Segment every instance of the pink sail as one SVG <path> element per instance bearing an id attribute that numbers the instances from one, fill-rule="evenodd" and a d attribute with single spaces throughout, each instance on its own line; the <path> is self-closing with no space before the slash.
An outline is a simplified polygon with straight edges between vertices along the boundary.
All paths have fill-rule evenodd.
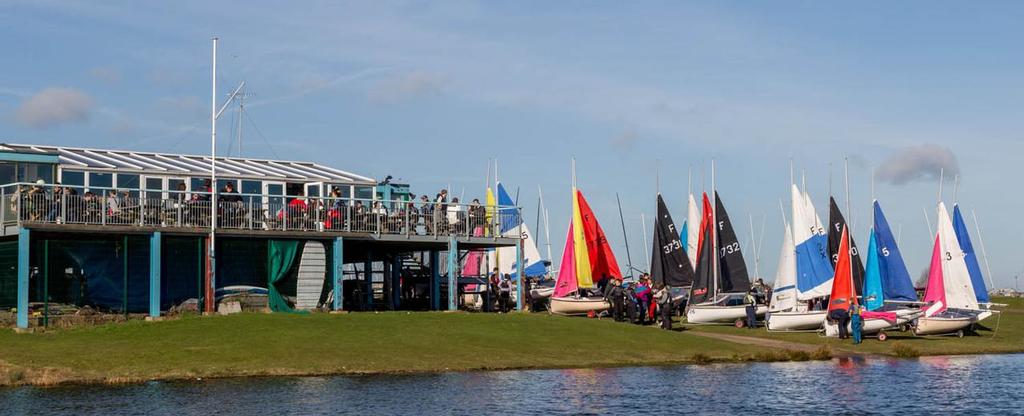
<path id="1" fill-rule="evenodd" d="M 928 317 L 946 310 L 946 305 L 945 292 L 943 275 L 939 237 L 936 235 L 930 266 L 924 300 L 928 313 Z M 938 309 L 933 309 L 934 305 L 938 305 Z"/>
<path id="2" fill-rule="evenodd" d="M 473 250 L 467 254 L 465 262 L 463 266 L 461 276 L 485 276 L 488 271 L 481 268 L 483 256 L 487 252 L 479 250 Z M 484 235 L 484 227 L 475 227 L 473 234 L 476 238 Z"/>
<path id="3" fill-rule="evenodd" d="M 555 297 L 563 297 L 577 291 L 578 286 L 576 273 L 575 254 L 575 246 L 573 236 L 573 224 L 570 222 L 567 238 L 562 257 L 553 295 Z"/>

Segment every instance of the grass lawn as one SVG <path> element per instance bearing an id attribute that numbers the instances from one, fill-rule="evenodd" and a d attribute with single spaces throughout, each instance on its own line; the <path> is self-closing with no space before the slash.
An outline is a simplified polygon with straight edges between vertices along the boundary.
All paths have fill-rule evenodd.
<path id="1" fill-rule="evenodd" d="M 990 317 L 981 323 L 986 329 L 978 330 L 978 336 L 966 336 L 961 339 L 955 337 L 943 336 L 916 337 L 910 332 L 887 332 L 889 339 L 883 342 L 867 337 L 861 345 L 853 345 L 852 341 L 823 337 L 815 333 L 769 333 L 762 328 L 754 330 L 742 329 L 725 326 L 690 326 L 692 330 L 759 337 L 810 344 L 825 345 L 834 350 L 841 351 L 905 356 L 922 355 L 996 353 L 1024 352 L 1024 298 L 994 298 L 992 302 L 1008 304 L 1008 307 L 996 308 L 1003 313 Z"/>
<path id="2" fill-rule="evenodd" d="M 240 314 L 210 317 L 191 317 L 160 322 L 134 322 L 31 334 L 16 334 L 8 330 L 0 332 L 0 384 L 51 384 L 67 382 L 133 382 L 145 380 L 258 375 L 302 375 L 496 369 L 616 366 L 752 359 L 758 352 L 755 347 L 688 334 L 593 319 L 556 317 L 545 314 L 523 314 L 395 313 L 357 313 L 341 315 Z"/>

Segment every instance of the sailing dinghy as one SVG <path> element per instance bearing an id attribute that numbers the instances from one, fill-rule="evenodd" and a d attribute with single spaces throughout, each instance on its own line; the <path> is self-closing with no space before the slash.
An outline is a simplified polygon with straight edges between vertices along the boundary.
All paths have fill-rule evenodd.
<path id="1" fill-rule="evenodd" d="M 829 312 L 836 310 L 849 310 L 851 306 L 860 307 L 853 275 L 852 255 L 848 230 L 844 224 L 840 237 L 837 260 L 829 302 Z M 861 334 L 878 334 L 878 339 L 883 341 L 888 337 L 883 330 L 899 327 L 909 323 L 920 314 L 920 312 L 909 310 L 897 312 L 881 312 L 867 311 L 861 312 L 862 324 Z M 823 329 L 826 336 L 835 337 L 839 335 L 839 328 L 837 323 L 827 319 Z M 847 329 L 852 330 L 848 322 Z"/>
<path id="2" fill-rule="evenodd" d="M 778 306 L 774 294 L 766 322 L 766 328 L 771 331 L 792 331 L 815 330 L 821 328 L 825 321 L 827 312 L 825 309 L 811 310 L 805 302 L 827 296 L 831 287 L 834 270 L 828 256 L 826 235 L 809 196 L 794 184 L 791 187 L 792 211 L 792 230 L 790 248 L 784 248 L 783 256 L 792 249 L 793 263 L 792 270 L 783 270 L 784 263 L 780 260 L 780 267 L 776 282 L 776 290 L 783 289 L 783 294 L 788 293 L 787 286 L 793 286 L 793 299 L 780 299 Z M 779 284 L 780 276 L 784 283 L 793 282 L 792 284 Z"/>
<path id="3" fill-rule="evenodd" d="M 914 330 L 915 335 L 955 334 L 962 337 L 964 329 L 978 321 L 980 309 L 965 259 L 966 256 L 958 240 L 944 203 L 940 202 L 938 206 L 938 218 L 936 239 L 934 244 L 925 296 L 924 316 L 918 318 Z"/>
<path id="4" fill-rule="evenodd" d="M 690 293 L 690 300 L 687 306 L 687 322 L 697 324 L 707 324 L 734 323 L 738 326 L 744 325 L 746 316 L 745 294 L 750 288 L 750 283 L 741 249 L 735 233 L 721 200 L 715 191 L 715 209 L 713 210 L 706 194 L 703 196 L 704 212 L 701 224 L 696 271 Z M 768 310 L 767 305 L 756 305 L 755 309 L 757 316 L 763 316 Z"/>
<path id="5" fill-rule="evenodd" d="M 978 302 L 980 311 L 978 315 L 978 321 L 983 320 L 998 312 L 992 308 L 993 305 L 990 300 L 988 292 L 974 248 L 965 222 L 958 204 L 954 203 L 953 214 L 953 226 L 958 243 L 965 256 L 964 259 L 969 273 L 976 298 Z"/>
<path id="6" fill-rule="evenodd" d="M 550 299 L 549 311 L 554 314 L 565 315 L 580 315 L 608 310 L 611 306 L 601 295 L 589 296 L 587 292 L 598 282 L 608 279 L 621 279 L 622 275 L 608 241 L 593 212 L 580 191 L 573 184 L 572 219 L 570 223 L 558 275 L 553 293 Z"/>

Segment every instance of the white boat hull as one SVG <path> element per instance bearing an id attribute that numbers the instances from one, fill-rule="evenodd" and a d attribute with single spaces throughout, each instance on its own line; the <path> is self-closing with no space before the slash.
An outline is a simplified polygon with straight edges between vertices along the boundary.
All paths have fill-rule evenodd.
<path id="1" fill-rule="evenodd" d="M 552 296 L 554 291 L 554 287 L 543 287 L 531 289 L 530 293 L 533 300 L 537 300 L 546 299 Z"/>
<path id="2" fill-rule="evenodd" d="M 590 297 L 574 298 L 576 297 L 551 297 L 549 310 L 552 314 L 565 315 L 585 315 L 592 311 L 597 312 L 601 312 L 610 309 L 611 305 L 602 298 Z"/>
<path id="3" fill-rule="evenodd" d="M 787 331 L 816 330 L 821 328 L 824 324 L 826 319 L 827 311 L 820 310 L 816 311 L 801 311 L 803 312 L 792 311 L 768 312 L 766 320 L 766 326 L 769 331 Z"/>
<path id="4" fill-rule="evenodd" d="M 952 334 L 957 332 L 978 321 L 975 317 L 971 316 L 940 317 L 939 316 L 927 317 L 922 317 L 918 318 L 914 331 L 914 335 L 929 335 Z"/>
<path id="5" fill-rule="evenodd" d="M 687 312 L 687 322 L 697 324 L 731 324 L 738 319 L 746 319 L 746 305 L 725 306 L 708 304 L 710 305 L 692 305 Z M 762 317 L 767 313 L 768 307 L 764 305 L 757 305 L 755 312 L 757 316 Z"/>
<path id="6" fill-rule="evenodd" d="M 921 314 L 921 309 L 913 308 L 891 311 L 897 314 L 895 323 L 884 319 L 879 318 L 865 319 L 862 326 L 861 334 L 875 334 L 882 331 L 890 329 L 897 329 L 902 326 L 907 325 Z M 839 328 L 837 324 L 830 322 L 826 320 L 824 325 L 825 335 L 831 337 L 837 337 L 839 334 Z M 848 323 L 847 330 L 852 331 L 852 326 Z"/>

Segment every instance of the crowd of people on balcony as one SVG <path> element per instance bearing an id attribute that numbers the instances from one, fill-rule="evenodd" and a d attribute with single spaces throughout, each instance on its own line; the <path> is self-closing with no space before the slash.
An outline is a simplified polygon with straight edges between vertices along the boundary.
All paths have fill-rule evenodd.
<path id="1" fill-rule="evenodd" d="M 493 211 L 498 215 L 490 215 L 477 198 L 465 205 L 456 197 L 450 199 L 446 189 L 440 190 L 434 197 L 410 195 L 407 199 L 395 201 L 368 200 L 345 198 L 340 187 L 333 187 L 326 198 L 303 195 L 300 190 L 297 195 L 244 198 L 229 181 L 217 194 L 217 219 L 219 227 L 300 230 L 335 230 L 397 234 L 455 234 L 475 236 L 491 235 L 488 225 L 497 223 L 504 210 Z M 87 191 L 80 196 L 74 187 L 64 187 L 57 183 L 49 187 L 41 179 L 32 186 L 20 186 L 11 192 L 9 213 L 17 212 L 20 220 L 54 223 L 117 224 L 137 224 L 155 226 L 179 226 L 206 227 L 210 224 L 212 192 L 211 180 L 205 180 L 199 189 L 189 192 L 183 182 L 165 198 L 160 191 L 154 191 L 159 197 L 139 197 L 140 191 L 115 190 Z"/>

